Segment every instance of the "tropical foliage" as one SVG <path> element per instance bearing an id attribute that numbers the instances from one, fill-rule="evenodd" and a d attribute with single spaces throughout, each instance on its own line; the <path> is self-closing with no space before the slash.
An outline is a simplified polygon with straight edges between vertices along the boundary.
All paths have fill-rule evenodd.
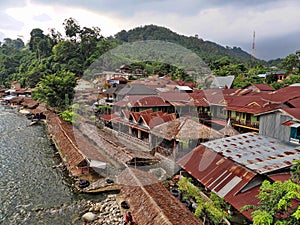
<path id="1" fill-rule="evenodd" d="M 225 218 L 230 216 L 226 213 L 226 211 L 227 205 L 224 200 L 224 199 L 219 198 L 216 194 L 212 193 L 210 197 L 211 201 L 205 200 L 202 194 L 201 196 L 200 190 L 197 186 L 193 185 L 190 178 L 182 177 L 178 182 L 178 186 L 179 188 L 183 193 L 184 198 L 191 199 L 193 199 L 196 203 L 197 207 L 195 211 L 195 216 L 201 218 L 204 224 L 211 222 L 215 224 L 221 224 L 224 217 Z"/>
<path id="2" fill-rule="evenodd" d="M 194 53 L 204 61 L 214 75 L 221 76 L 235 75 L 234 87 L 240 88 L 250 83 L 267 83 L 277 88 L 300 81 L 299 75 L 300 65 L 299 59 L 300 55 L 299 51 L 286 57 L 285 59 L 278 59 L 267 62 L 257 59 L 253 62 L 250 62 L 250 55 L 237 47 L 224 47 L 212 42 L 203 40 L 197 35 L 190 37 L 180 35 L 166 28 L 152 25 L 137 28 L 127 31 L 122 31 L 118 33 L 113 37 L 104 38 L 101 34 L 100 28 L 96 27 L 89 28 L 80 26 L 78 22 L 73 18 L 69 18 L 63 22 L 65 33 L 62 34 L 53 28 L 49 29 L 49 33 L 45 34 L 43 30 L 39 28 L 34 28 L 30 33 L 30 41 L 26 44 L 19 38 L 14 40 L 9 38 L 4 39 L 0 46 L 0 87 L 9 87 L 12 81 L 17 81 L 21 82 L 22 87 L 29 87 L 33 88 L 39 86 L 40 93 L 36 95 L 38 99 L 51 101 L 48 104 L 62 109 L 66 107 L 62 102 L 62 96 L 56 97 L 52 100 L 50 100 L 50 94 L 42 97 L 41 87 L 46 83 L 54 82 L 60 80 L 68 73 L 72 73 L 75 80 L 83 76 L 89 77 L 87 70 L 98 72 L 99 68 L 93 64 L 100 56 L 118 46 L 127 46 L 123 43 L 128 43 L 141 40 L 146 41 L 155 40 L 166 41 L 177 44 Z M 124 55 L 118 55 L 118 59 L 113 69 L 125 62 L 130 62 L 133 69 L 139 68 L 143 71 L 145 75 L 154 74 L 163 75 L 167 74 L 173 79 L 189 81 L 198 80 L 195 76 L 190 74 L 188 75 L 184 69 L 175 65 L 160 60 L 164 58 L 173 59 L 177 60 L 178 54 L 172 50 L 165 54 L 156 55 L 158 60 L 147 61 L 143 59 L 140 51 L 129 52 L 124 48 Z M 271 76 L 266 79 L 257 78 L 257 74 L 279 69 L 285 71 L 290 78 L 278 84 L 276 78 Z M 178 60 L 187 61 L 192 61 L 195 65 L 201 62 L 195 62 L 191 59 L 184 58 Z M 65 84 L 73 88 L 73 81 L 69 84 Z M 70 102 L 72 94 L 67 93 Z M 130 59 L 140 57 L 140 61 Z M 131 58 L 127 55 L 134 55 Z M 270 68 L 271 65 L 277 68 Z M 149 51 L 152 49 L 143 49 Z"/>
<path id="3" fill-rule="evenodd" d="M 269 181 L 265 180 L 262 184 L 260 188 L 260 192 L 257 197 L 258 197 L 260 201 L 258 206 L 246 206 L 243 208 L 244 210 L 253 209 L 252 216 L 254 225 L 288 225 L 299 224 L 300 220 L 300 208 L 299 204 L 300 198 L 300 186 L 290 180 L 283 182 L 277 181 L 273 183 Z"/>
<path id="4" fill-rule="evenodd" d="M 51 107 L 57 111 L 62 111 L 66 110 L 72 101 L 75 93 L 74 88 L 77 84 L 75 74 L 71 72 L 60 72 L 59 74 L 55 74 L 47 75 L 41 79 L 36 88 L 32 94 L 33 98 L 39 101 L 46 102 L 47 107 Z"/>

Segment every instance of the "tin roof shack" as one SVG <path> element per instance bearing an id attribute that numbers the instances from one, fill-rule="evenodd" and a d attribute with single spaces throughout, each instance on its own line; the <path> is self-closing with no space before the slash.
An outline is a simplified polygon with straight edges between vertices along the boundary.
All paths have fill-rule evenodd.
<path id="1" fill-rule="evenodd" d="M 118 183 L 124 184 L 121 191 L 129 205 L 134 218 L 138 224 L 157 225 L 180 225 L 184 224 L 193 225 L 202 225 L 203 223 L 193 215 L 193 213 L 182 203 L 170 193 L 170 191 L 165 188 L 155 176 L 140 170 L 127 168 L 118 178 Z"/>
<path id="2" fill-rule="evenodd" d="M 300 144 L 300 108 L 284 108 L 277 110 L 273 111 L 262 114 L 260 114 L 260 124 L 259 133 L 263 135 L 269 136 L 287 142 L 291 142 L 296 144 Z"/>
<path id="3" fill-rule="evenodd" d="M 300 148 L 286 143 L 273 138 L 268 137 L 252 132 L 215 140 L 203 143 L 188 154 L 178 161 L 178 164 L 207 188 L 222 197 L 237 210 L 246 205 L 255 205 L 259 202 L 256 196 L 259 191 L 259 187 L 264 179 L 268 179 L 272 181 L 281 180 L 285 180 L 289 178 L 289 169 L 292 164 L 294 159 L 299 159 L 300 155 Z M 249 219 L 251 219 L 250 211 L 242 211 L 241 213 Z"/>

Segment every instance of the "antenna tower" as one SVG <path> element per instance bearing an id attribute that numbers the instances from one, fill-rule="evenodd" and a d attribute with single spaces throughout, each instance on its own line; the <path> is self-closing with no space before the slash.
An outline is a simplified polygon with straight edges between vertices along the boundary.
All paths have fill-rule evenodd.
<path id="1" fill-rule="evenodd" d="M 254 60 L 255 46 L 255 31 L 253 31 L 253 38 L 252 47 L 251 60 L 251 64 L 254 65 Z"/>

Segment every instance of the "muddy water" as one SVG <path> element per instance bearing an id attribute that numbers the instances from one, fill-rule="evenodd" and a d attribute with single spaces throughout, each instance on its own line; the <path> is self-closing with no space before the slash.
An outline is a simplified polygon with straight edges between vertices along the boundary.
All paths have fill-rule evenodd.
<path id="1" fill-rule="evenodd" d="M 79 213 L 83 210 L 84 203 L 89 199 L 93 200 L 102 199 L 106 196 L 92 196 L 80 195 L 74 192 L 66 178 L 62 170 L 51 168 L 61 162 L 56 155 L 55 150 L 47 138 L 43 126 L 40 125 L 28 126 L 30 122 L 25 116 L 21 115 L 14 110 L 6 108 L 0 104 L 0 224 L 45 224 L 49 225 L 66 224 L 83 224 L 77 218 Z"/>

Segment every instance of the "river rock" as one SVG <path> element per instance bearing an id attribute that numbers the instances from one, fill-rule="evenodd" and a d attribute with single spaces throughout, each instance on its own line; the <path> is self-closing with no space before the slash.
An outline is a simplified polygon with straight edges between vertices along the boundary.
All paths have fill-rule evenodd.
<path id="1" fill-rule="evenodd" d="M 82 220 L 90 222 L 94 221 L 97 217 L 94 213 L 90 212 L 85 213 L 82 217 Z"/>

